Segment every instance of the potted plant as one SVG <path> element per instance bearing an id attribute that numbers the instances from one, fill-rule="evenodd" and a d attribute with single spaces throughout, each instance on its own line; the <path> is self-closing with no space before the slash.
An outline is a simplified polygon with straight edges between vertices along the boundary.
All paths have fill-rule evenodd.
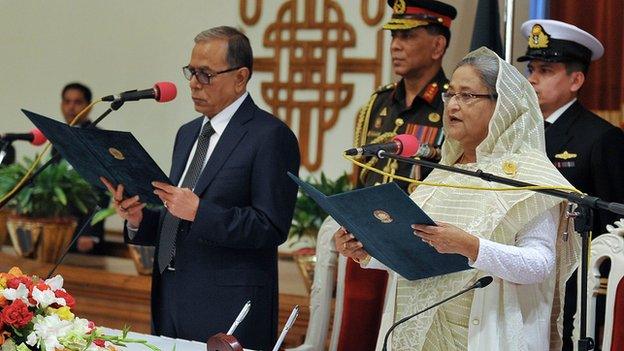
<path id="1" fill-rule="evenodd" d="M 76 226 L 75 215 L 80 213 L 85 214 L 97 204 L 98 197 L 92 187 L 64 160 L 56 164 L 51 164 L 36 177 L 31 184 L 22 189 L 7 205 L 11 211 L 7 221 L 7 226 L 12 243 L 18 254 L 24 257 L 36 257 L 39 261 L 54 262 L 59 257 L 65 247 L 69 244 Z M 26 158 L 24 163 L 15 163 L 0 169 L 0 197 L 10 192 L 24 176 L 33 165 L 33 160 Z M 35 164 L 35 169 L 40 164 Z"/>

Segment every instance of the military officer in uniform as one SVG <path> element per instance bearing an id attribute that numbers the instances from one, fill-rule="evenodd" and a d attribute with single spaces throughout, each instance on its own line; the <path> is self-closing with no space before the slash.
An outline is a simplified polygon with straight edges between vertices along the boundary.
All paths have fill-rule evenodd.
<path id="1" fill-rule="evenodd" d="M 587 109 L 577 100 L 578 93 L 586 78 L 590 62 L 598 59 L 603 55 L 604 49 L 602 45 L 595 37 L 573 25 L 553 20 L 529 20 L 522 25 L 522 33 L 528 37 L 528 46 L 526 54 L 517 60 L 521 62 L 528 61 L 529 80 L 537 93 L 541 110 L 545 119 L 546 150 L 549 158 L 564 176 L 569 181 L 579 190 L 607 201 L 623 202 L 624 198 L 624 137 L 622 130 L 612 125 Z M 576 307 L 576 275 L 567 282 L 564 318 L 564 350 L 572 350 L 572 335 L 573 317 Z M 605 226 L 615 221 L 619 216 L 607 211 L 594 211 L 593 237 L 606 231 Z"/>
<path id="2" fill-rule="evenodd" d="M 422 144 L 417 156 L 430 160 L 439 161 L 439 148 L 443 139 L 441 114 L 443 110 L 443 104 L 440 96 L 448 87 L 448 81 L 441 67 L 443 57 L 450 41 L 450 23 L 456 16 L 455 8 L 439 1 L 409 0 L 389 0 L 388 4 L 394 9 L 392 19 L 382 27 L 391 31 L 392 39 L 390 49 L 394 73 L 401 76 L 401 80 L 378 89 L 371 97 L 369 101 L 360 111 L 357 121 L 354 144 L 358 146 L 370 143 L 387 142 L 398 134 L 411 134 L 416 136 Z M 391 161 L 372 158 L 367 163 L 387 173 L 421 179 L 431 171 Z M 389 182 L 392 178 L 362 169 L 358 178 L 358 186 L 368 186 Z M 413 190 L 406 182 L 397 181 L 402 188 L 409 192 Z"/>
<path id="3" fill-rule="evenodd" d="M 387 142 L 399 134 L 411 134 L 417 137 L 421 144 L 417 157 L 437 161 L 440 155 L 439 149 L 443 141 L 442 122 L 443 104 L 440 94 L 448 89 L 448 81 L 442 69 L 442 60 L 450 41 L 450 26 L 457 13 L 455 8 L 440 1 L 426 0 L 389 0 L 388 4 L 393 10 L 392 18 L 382 28 L 391 31 L 391 62 L 394 73 L 401 77 L 400 81 L 384 86 L 373 93 L 369 101 L 361 108 L 357 119 L 354 140 L 355 147 L 366 144 Z M 341 334 L 338 349 L 374 350 L 381 319 L 387 276 L 386 272 L 361 269 L 357 263 L 350 260 L 347 264 L 341 330 L 357 330 L 358 333 Z M 390 175 L 382 175 L 362 169 L 357 176 L 357 187 L 371 186 L 392 181 L 392 174 L 422 180 L 431 170 L 372 157 L 362 161 Z M 414 190 L 413 186 L 406 182 L 397 180 L 397 184 L 408 193 Z M 338 236 L 337 227 L 331 232 Z M 337 225 L 332 220 L 327 226 Z"/>

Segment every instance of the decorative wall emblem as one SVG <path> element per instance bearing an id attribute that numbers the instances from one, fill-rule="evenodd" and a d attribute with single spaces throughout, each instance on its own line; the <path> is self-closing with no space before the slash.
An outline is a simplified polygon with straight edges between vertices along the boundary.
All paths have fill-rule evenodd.
<path id="1" fill-rule="evenodd" d="M 355 73 L 370 74 L 374 76 L 375 82 L 370 91 L 381 84 L 381 62 L 383 46 L 383 37 L 380 29 L 375 39 L 377 48 L 372 58 L 356 58 L 347 56 L 346 49 L 356 47 L 359 40 L 368 40 L 368 38 L 359 38 L 353 26 L 347 22 L 344 15 L 343 6 L 352 7 L 353 2 L 342 2 L 327 0 L 286 0 L 270 16 L 275 16 L 273 21 L 265 29 L 263 39 L 263 47 L 273 49 L 272 57 L 256 57 L 254 61 L 254 71 L 272 72 L 272 78 L 261 82 L 261 93 L 264 100 L 271 107 L 274 114 L 286 122 L 291 128 L 297 126 L 297 130 L 301 153 L 301 164 L 310 171 L 318 170 L 322 164 L 324 139 L 325 133 L 336 125 L 339 117 L 356 118 L 339 113 L 353 100 L 354 84 L 344 77 L 344 73 Z M 256 25 L 263 14 L 263 0 L 241 0 L 239 9 L 242 20 L 246 25 Z M 377 0 L 377 12 L 373 17 L 369 13 L 369 0 L 361 0 L 360 13 L 363 23 L 368 26 L 378 26 L 383 17 L 386 5 L 385 1 Z"/>

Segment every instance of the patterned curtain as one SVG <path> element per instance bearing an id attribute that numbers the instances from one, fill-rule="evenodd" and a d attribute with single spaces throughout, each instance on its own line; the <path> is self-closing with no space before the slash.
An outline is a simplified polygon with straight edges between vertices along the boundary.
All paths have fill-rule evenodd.
<path id="1" fill-rule="evenodd" d="M 624 42 L 621 37 L 624 32 L 624 0 L 603 0 L 595 1 L 573 0 L 550 0 L 550 18 L 573 24 L 591 33 L 601 41 L 605 48 L 605 55 L 599 60 L 591 64 L 588 79 L 581 90 L 580 99 L 583 104 L 613 124 L 624 128 L 624 68 Z"/>

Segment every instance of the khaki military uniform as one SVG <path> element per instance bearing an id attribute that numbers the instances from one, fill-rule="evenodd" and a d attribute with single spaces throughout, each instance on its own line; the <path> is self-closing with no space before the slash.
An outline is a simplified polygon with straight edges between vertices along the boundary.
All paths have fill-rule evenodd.
<path id="1" fill-rule="evenodd" d="M 442 129 L 442 115 L 444 106 L 440 94 L 448 89 L 448 80 L 441 69 L 425 88 L 414 99 L 410 107 L 405 106 L 405 89 L 403 80 L 382 87 L 373 94 L 368 102 L 359 112 L 355 134 L 355 146 L 359 146 L 372 143 L 381 143 L 388 142 L 399 134 L 410 134 L 416 136 L 421 144 L 417 156 L 430 161 L 439 161 L 440 149 L 444 136 Z M 386 159 L 381 160 L 375 157 L 368 157 L 362 160 L 370 165 L 387 173 L 418 179 L 423 179 L 431 170 Z M 357 187 L 376 185 L 393 181 L 390 177 L 381 175 L 364 169 L 359 171 Z M 402 181 L 396 183 L 403 189 L 409 192 L 413 191 L 413 186 L 408 188 L 409 183 Z"/>

